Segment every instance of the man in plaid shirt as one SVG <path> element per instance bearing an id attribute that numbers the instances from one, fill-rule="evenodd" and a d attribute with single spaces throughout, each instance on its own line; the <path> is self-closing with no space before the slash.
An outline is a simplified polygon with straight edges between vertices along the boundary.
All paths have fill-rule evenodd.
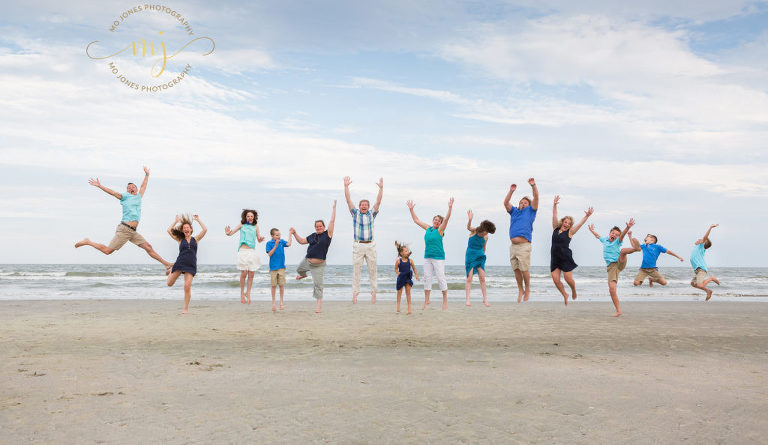
<path id="1" fill-rule="evenodd" d="M 378 213 L 383 193 L 383 177 L 377 184 L 379 190 L 376 201 L 371 212 L 369 200 L 363 200 L 359 201 L 359 209 L 355 208 L 350 195 L 349 187 L 351 180 L 348 175 L 344 180 L 345 196 L 353 221 L 354 242 L 353 249 L 353 304 L 357 302 L 357 298 L 359 293 L 363 262 L 367 261 L 371 290 L 371 302 L 375 304 L 377 288 L 377 257 L 373 232 L 373 226 L 374 220 Z"/>

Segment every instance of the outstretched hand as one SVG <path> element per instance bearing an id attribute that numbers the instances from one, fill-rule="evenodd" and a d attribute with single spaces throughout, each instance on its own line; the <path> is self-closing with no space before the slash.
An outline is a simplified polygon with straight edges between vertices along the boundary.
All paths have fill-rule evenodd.
<path id="1" fill-rule="evenodd" d="M 595 226 L 594 224 L 590 224 L 588 227 L 590 231 L 594 232 L 595 230 Z"/>
<path id="2" fill-rule="evenodd" d="M 230 235 L 231 231 L 231 229 L 229 225 L 225 226 L 224 230 L 226 235 Z"/>
<path id="3" fill-rule="evenodd" d="M 412 211 L 415 206 L 415 205 L 414 201 L 410 200 L 409 200 L 405 202 L 407 206 Z"/>
<path id="4" fill-rule="evenodd" d="M 560 195 L 555 195 L 554 200 L 554 204 L 555 206 L 559 204 L 560 197 L 558 196 Z"/>
<path id="5" fill-rule="evenodd" d="M 264 241 L 265 239 L 265 237 L 263 236 L 259 236 L 258 238 L 257 236 L 257 241 L 260 243 Z"/>
<path id="6" fill-rule="evenodd" d="M 454 199 L 455 198 L 451 197 L 448 204 L 449 208 L 453 208 L 452 207 L 454 203 Z"/>
<path id="7" fill-rule="evenodd" d="M 585 212 L 585 216 L 589 217 L 590 216 L 592 215 L 594 211 L 593 207 L 589 207 Z"/>
<path id="8" fill-rule="evenodd" d="M 150 171 L 148 167 L 147 166 L 143 166 L 143 169 L 146 175 L 150 175 Z"/>
<path id="9" fill-rule="evenodd" d="M 376 184 L 380 189 L 383 189 L 383 178 L 382 176 Z"/>
<path id="10" fill-rule="evenodd" d="M 626 224 L 628 228 L 630 228 L 635 225 L 635 222 L 633 218 L 630 218 L 630 219 Z"/>
<path id="11" fill-rule="evenodd" d="M 516 189 L 517 185 L 515 184 L 511 184 L 510 187 L 510 192 L 514 192 Z"/>
<path id="12" fill-rule="evenodd" d="M 345 176 L 343 179 L 345 188 L 346 187 L 348 187 L 351 183 L 352 182 L 350 176 Z"/>
<path id="13" fill-rule="evenodd" d="M 101 185 L 99 180 L 97 177 L 96 179 L 90 178 L 88 182 L 89 184 L 93 186 L 100 187 Z"/>
<path id="14" fill-rule="evenodd" d="M 473 218 L 473 213 L 471 209 L 467 211 L 467 213 L 469 220 L 472 220 Z"/>
<path id="15" fill-rule="evenodd" d="M 714 224 L 710 226 L 710 230 L 711 229 L 719 226 L 719 224 Z"/>
<path id="16" fill-rule="evenodd" d="M 533 188 L 536 184 L 535 185 L 535 180 L 532 176 L 531 178 L 529 178 L 528 182 Z"/>
<path id="17" fill-rule="evenodd" d="M 197 221 L 198 223 L 200 220 L 199 215 L 195 214 L 193 216 L 193 220 Z"/>

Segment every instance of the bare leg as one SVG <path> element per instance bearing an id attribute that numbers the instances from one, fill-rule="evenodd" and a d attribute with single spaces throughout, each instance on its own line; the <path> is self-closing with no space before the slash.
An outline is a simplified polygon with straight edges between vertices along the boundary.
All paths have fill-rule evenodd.
<path id="1" fill-rule="evenodd" d="M 480 268 L 478 268 L 478 276 L 480 284 L 482 294 L 483 298 L 483 304 L 487 307 L 491 306 L 490 305 L 487 299 L 486 276 L 484 269 Z"/>
<path id="2" fill-rule="evenodd" d="M 185 293 L 184 302 L 184 308 L 183 312 L 184 314 L 188 313 L 188 308 L 191 298 L 191 287 L 193 276 L 190 272 L 183 275 L 185 279 L 184 288 L 184 295 Z"/>
<path id="3" fill-rule="evenodd" d="M 447 308 L 447 290 L 443 290 L 445 291 L 442 291 L 443 297 L 443 301 L 442 310 L 446 310 Z"/>
<path id="4" fill-rule="evenodd" d="M 159 262 L 164 265 L 167 271 L 171 271 L 170 270 L 173 264 L 166 261 L 158 254 L 155 252 L 150 243 L 146 242 L 139 245 L 138 246 L 146 251 L 148 255 Z"/>
<path id="5" fill-rule="evenodd" d="M 244 304 L 246 303 L 245 296 L 245 287 L 246 279 L 248 272 L 247 270 L 243 270 L 242 272 L 241 270 L 240 281 L 241 299 L 241 303 Z"/>
<path id="6" fill-rule="evenodd" d="M 530 296 L 530 271 L 527 270 L 522 272 L 522 273 L 524 280 L 525 288 L 523 301 L 528 301 Z"/>
<path id="7" fill-rule="evenodd" d="M 400 312 L 401 297 L 402 293 L 402 288 L 401 288 L 397 290 L 396 305 L 396 312 Z"/>
<path id="8" fill-rule="evenodd" d="M 280 304 L 279 308 L 280 310 L 284 310 L 284 285 L 281 285 L 279 286 L 280 290 Z"/>
<path id="9" fill-rule="evenodd" d="M 572 271 L 568 271 L 570 272 L 563 272 L 563 275 L 566 282 L 569 286 L 571 290 L 571 296 L 572 300 L 576 300 L 577 296 L 575 284 L 573 277 Z"/>
<path id="10" fill-rule="evenodd" d="M 523 280 L 523 272 L 518 269 L 514 269 L 514 272 L 518 288 L 519 293 L 518 295 L 517 302 L 519 303 L 521 302 L 525 292 L 523 286 L 524 281 Z"/>
<path id="11" fill-rule="evenodd" d="M 253 271 L 248 271 L 247 286 L 246 295 L 246 300 L 247 304 L 251 304 L 251 289 L 255 272 Z"/>
<path id="12" fill-rule="evenodd" d="M 423 311 L 430 303 L 429 298 L 430 300 L 430 296 L 431 290 L 426 290 L 424 291 L 425 295 L 425 302 L 422 308 Z"/>
<path id="13" fill-rule="evenodd" d="M 660 280 L 656 281 L 659 284 L 663 286 L 666 286 L 667 282 L 665 278 L 662 277 Z M 649 281 L 653 282 L 653 280 L 649 278 Z"/>
<path id="14" fill-rule="evenodd" d="M 706 278 L 702 284 L 705 286 L 710 282 L 714 282 L 718 285 L 720 285 L 720 281 L 713 275 L 710 275 L 707 279 Z"/>
<path id="15" fill-rule="evenodd" d="M 568 299 L 569 295 L 566 292 L 562 283 L 560 279 L 561 273 L 561 269 L 558 268 L 551 272 L 552 279 L 556 287 L 563 296 L 566 307 L 568 303 Z"/>
<path id="16" fill-rule="evenodd" d="M 167 280 L 167 284 L 169 287 L 173 286 L 178 278 L 181 274 L 183 272 L 179 271 L 175 271 L 168 275 Z"/>
<path id="17" fill-rule="evenodd" d="M 467 275 L 465 283 L 466 302 L 466 306 L 471 306 L 470 298 L 471 286 L 474 274 L 474 269 L 471 269 Z"/>
<path id="18" fill-rule="evenodd" d="M 272 307 L 272 311 L 275 312 L 276 310 L 276 299 L 275 301 L 276 293 L 276 287 L 278 286 L 271 286 Z"/>
<path id="19" fill-rule="evenodd" d="M 92 247 L 98 250 L 107 255 L 109 255 L 116 250 L 112 249 L 105 245 L 91 241 L 87 238 L 83 239 L 75 244 L 75 248 L 78 248 L 87 245 Z"/>
<path id="20" fill-rule="evenodd" d="M 709 289 L 703 283 L 701 284 L 697 284 L 693 282 L 690 284 L 694 287 L 705 291 L 707 295 L 705 301 L 709 301 L 711 299 L 713 291 Z"/>
<path id="21" fill-rule="evenodd" d="M 322 312 L 322 299 L 317 299 L 317 303 L 316 310 L 315 312 L 319 314 L 320 313 Z"/>
<path id="22" fill-rule="evenodd" d="M 622 313 L 620 309 L 620 305 L 617 293 L 617 281 L 609 281 L 609 290 L 612 301 L 615 307 L 616 311 L 612 316 L 615 317 L 622 315 Z"/>
<path id="23" fill-rule="evenodd" d="M 407 284 L 405 286 L 406 292 L 406 296 L 408 309 L 407 310 L 407 314 L 412 314 L 411 297 L 411 286 Z"/>

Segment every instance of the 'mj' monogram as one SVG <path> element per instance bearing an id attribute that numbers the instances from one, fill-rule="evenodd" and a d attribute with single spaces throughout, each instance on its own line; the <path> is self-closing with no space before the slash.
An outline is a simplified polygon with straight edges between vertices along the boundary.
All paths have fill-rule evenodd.
<path id="1" fill-rule="evenodd" d="M 139 40 L 131 42 L 124 48 L 110 55 L 102 57 L 95 57 L 89 53 L 90 46 L 100 41 L 94 41 L 88 44 L 86 48 L 86 52 L 89 57 L 93 59 L 107 59 L 120 54 L 130 49 L 133 56 L 140 56 L 142 59 L 148 56 L 161 56 L 152 66 L 150 72 L 153 77 L 159 77 L 164 71 L 168 61 L 177 55 L 193 42 L 204 39 L 210 41 L 212 46 L 209 52 L 202 54 L 205 56 L 211 54 L 215 48 L 215 42 L 210 37 L 198 37 L 188 42 L 172 55 L 168 56 L 166 46 L 164 42 L 160 41 L 158 45 L 143 38 Z M 158 64 L 161 64 L 159 71 L 155 74 Z M 164 34 L 160 30 L 159 35 Z"/>

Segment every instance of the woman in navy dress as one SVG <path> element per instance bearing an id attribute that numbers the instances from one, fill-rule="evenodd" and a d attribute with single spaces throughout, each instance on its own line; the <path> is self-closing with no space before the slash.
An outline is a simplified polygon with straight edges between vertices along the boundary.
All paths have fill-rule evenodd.
<path id="1" fill-rule="evenodd" d="M 550 266 L 552 279 L 557 288 L 563 296 L 566 306 L 568 303 L 568 294 L 565 290 L 560 278 L 561 272 L 565 279 L 571 290 L 573 301 L 577 298 L 574 278 L 573 280 L 572 272 L 577 266 L 573 259 L 571 250 L 569 246 L 571 240 L 593 212 L 593 208 L 589 207 L 585 212 L 585 216 L 575 225 L 572 217 L 568 215 L 558 220 L 557 206 L 559 202 L 559 195 L 554 197 L 552 226 L 553 224 L 553 229 L 551 251 L 551 262 Z"/>
<path id="2" fill-rule="evenodd" d="M 207 229 L 205 225 L 200 220 L 198 215 L 193 216 L 194 221 L 198 222 L 202 229 L 198 235 L 192 236 L 193 231 L 192 222 L 187 215 L 177 215 L 172 225 L 168 228 L 168 232 L 171 237 L 179 243 L 179 253 L 168 277 L 167 282 L 168 287 L 173 286 L 180 275 L 184 273 L 184 286 L 185 300 L 183 312 L 185 315 L 188 311 L 188 307 L 191 297 L 191 284 L 197 268 L 197 261 L 196 257 L 198 242 L 205 236 Z"/>

